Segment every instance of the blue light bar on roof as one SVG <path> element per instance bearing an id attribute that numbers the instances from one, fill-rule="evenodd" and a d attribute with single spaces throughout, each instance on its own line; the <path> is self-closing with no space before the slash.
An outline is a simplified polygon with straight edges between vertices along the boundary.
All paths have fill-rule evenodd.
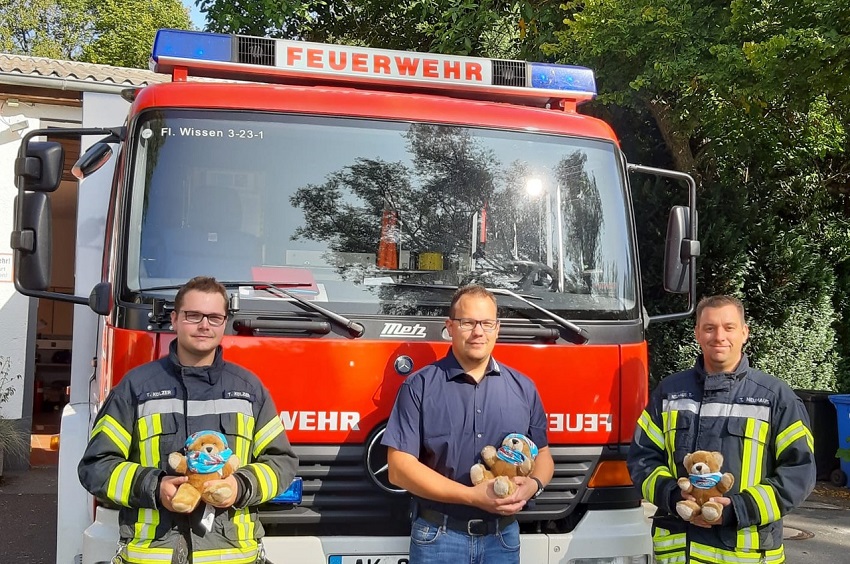
<path id="1" fill-rule="evenodd" d="M 520 102 L 533 99 L 536 104 L 548 104 L 552 98 L 566 98 L 578 102 L 592 99 L 597 93 L 593 70 L 585 67 L 369 48 L 364 47 L 168 29 L 157 31 L 151 59 L 151 69 L 157 72 L 180 74 L 228 79 L 271 82 L 319 82 L 335 84 L 374 85 L 397 85 L 400 90 L 417 89 L 430 89 L 443 94 L 455 94 L 485 100 Z"/>
<path id="2" fill-rule="evenodd" d="M 531 84 L 532 88 L 567 91 L 582 92 L 597 94 L 595 79 L 593 71 L 587 67 L 541 63 L 529 63 L 531 74 Z"/>
<path id="3" fill-rule="evenodd" d="M 151 57 L 153 61 L 159 61 L 159 57 L 169 57 L 207 61 L 228 62 L 232 61 L 232 48 L 233 40 L 232 36 L 223 34 L 166 29 L 157 30 Z"/>

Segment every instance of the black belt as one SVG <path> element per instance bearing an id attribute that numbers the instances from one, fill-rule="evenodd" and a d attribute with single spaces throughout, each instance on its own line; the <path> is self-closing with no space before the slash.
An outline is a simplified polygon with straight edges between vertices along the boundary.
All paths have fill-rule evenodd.
<path id="1" fill-rule="evenodd" d="M 419 516 L 434 525 L 441 526 L 445 523 L 447 528 L 475 536 L 480 536 L 493 534 L 498 530 L 502 530 L 516 521 L 516 517 L 512 515 L 499 518 L 485 519 L 476 519 L 466 520 L 455 518 L 434 510 L 422 508 L 418 511 Z"/>

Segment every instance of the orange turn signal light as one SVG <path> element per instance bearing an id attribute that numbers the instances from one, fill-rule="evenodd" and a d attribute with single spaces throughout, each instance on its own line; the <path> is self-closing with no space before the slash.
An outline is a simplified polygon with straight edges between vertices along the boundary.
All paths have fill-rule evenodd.
<path id="1" fill-rule="evenodd" d="M 628 486 L 633 485 L 625 461 L 621 460 L 606 460 L 599 463 L 589 481 L 588 487 L 592 488 L 603 487 Z"/>
<path id="2" fill-rule="evenodd" d="M 58 435 L 55 435 L 51 436 L 49 446 L 50 450 L 57 451 L 59 450 L 60 440 L 60 435 L 56 434 Z"/>

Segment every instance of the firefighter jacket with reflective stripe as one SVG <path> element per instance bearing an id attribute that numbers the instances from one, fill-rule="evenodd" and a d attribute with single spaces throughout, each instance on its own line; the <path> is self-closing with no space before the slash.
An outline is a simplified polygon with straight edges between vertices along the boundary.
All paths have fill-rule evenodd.
<path id="1" fill-rule="evenodd" d="M 652 523 L 657 562 L 784 562 L 781 518 L 804 500 L 814 488 L 816 474 L 813 442 L 807 414 L 801 401 L 788 385 L 776 378 L 751 368 L 745 354 L 734 373 L 707 375 L 700 357 L 694 368 L 665 378 L 654 391 L 638 422 L 628 458 L 629 472 L 645 498 L 660 508 Z M 683 465 L 685 455 L 697 450 L 718 451 L 725 457 L 721 472 L 731 472 L 736 479 L 732 490 L 726 494 L 732 504 L 724 508 L 724 525 L 702 528 L 686 523 L 676 513 L 675 504 L 681 497 L 676 479 L 689 476 Z"/>
<path id="2" fill-rule="evenodd" d="M 81 483 L 93 495 L 119 507 L 121 556 L 127 563 L 155 563 L 188 562 L 189 552 L 194 564 L 210 562 L 251 563 L 257 561 L 263 529 L 258 517 L 257 507 L 286 489 L 295 475 L 297 459 L 287 438 L 280 417 L 268 392 L 256 376 L 241 367 L 224 361 L 219 347 L 213 365 L 206 367 L 184 367 L 178 362 L 174 340 L 168 356 L 130 371 L 111 392 L 96 417 L 88 445 L 78 468 Z M 239 459 L 241 466 L 235 474 L 240 487 L 236 503 L 229 509 L 208 508 L 203 501 L 192 514 L 173 514 L 159 505 L 159 482 L 165 474 L 175 474 L 168 466 L 168 454 L 182 451 L 189 434 L 204 430 L 219 431 L 227 437 L 229 447 Z M 205 512 L 214 511 L 211 526 L 201 524 Z"/>

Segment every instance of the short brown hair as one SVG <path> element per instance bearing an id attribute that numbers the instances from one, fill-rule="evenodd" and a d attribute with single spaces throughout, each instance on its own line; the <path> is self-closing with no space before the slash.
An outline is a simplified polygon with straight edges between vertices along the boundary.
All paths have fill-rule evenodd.
<path id="1" fill-rule="evenodd" d="M 206 293 L 218 293 L 223 297 L 225 309 L 227 312 L 229 301 L 226 288 L 213 277 L 198 276 L 191 279 L 182 286 L 176 295 L 174 305 L 174 311 L 177 312 L 181 311 L 182 306 L 185 294 L 190 291 L 194 290 Z"/>
<path id="2" fill-rule="evenodd" d="M 458 288 L 454 293 L 450 304 L 449 313 L 450 318 L 454 318 L 455 307 L 458 301 L 463 297 L 468 295 L 476 297 L 488 298 L 493 301 L 494 305 L 498 306 L 495 295 L 484 287 L 476 284 L 471 284 Z"/>
<path id="3" fill-rule="evenodd" d="M 696 307 L 696 314 L 695 323 L 698 324 L 702 311 L 707 308 L 718 308 L 730 305 L 734 306 L 739 312 L 742 322 L 746 324 L 745 312 L 743 304 L 738 298 L 728 295 L 716 295 L 703 297 L 698 303 Z"/>

